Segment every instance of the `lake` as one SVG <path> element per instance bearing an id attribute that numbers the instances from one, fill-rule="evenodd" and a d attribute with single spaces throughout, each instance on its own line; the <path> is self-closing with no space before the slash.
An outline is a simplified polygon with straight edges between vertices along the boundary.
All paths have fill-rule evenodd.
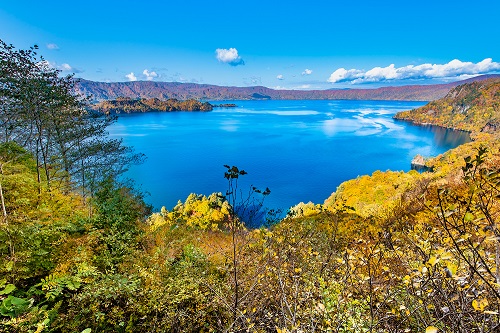
<path id="1" fill-rule="evenodd" d="M 410 163 L 414 155 L 435 156 L 470 140 L 468 133 L 429 126 L 417 126 L 391 119 L 396 112 L 415 108 L 426 104 L 422 102 L 392 101 L 302 100 L 296 101 L 266 100 L 262 101 L 227 101 L 237 104 L 237 108 L 216 108 L 211 112 L 188 112 L 120 114 L 117 122 L 110 127 L 110 135 L 115 138 L 123 138 L 125 144 L 146 155 L 147 159 L 144 164 L 132 167 L 127 174 L 144 191 L 149 193 L 145 200 L 158 210 L 162 205 L 170 209 L 180 200 L 184 201 L 191 192 L 208 195 L 213 192 L 225 192 L 227 187 L 223 165 L 234 165 L 248 172 L 240 181 L 239 187 L 246 191 L 252 185 L 262 189 L 269 187 L 271 191 L 265 202 L 266 207 L 287 209 L 300 202 L 322 203 L 344 181 L 379 170 L 410 170 Z M 214 104 L 225 103 L 217 100 Z"/>

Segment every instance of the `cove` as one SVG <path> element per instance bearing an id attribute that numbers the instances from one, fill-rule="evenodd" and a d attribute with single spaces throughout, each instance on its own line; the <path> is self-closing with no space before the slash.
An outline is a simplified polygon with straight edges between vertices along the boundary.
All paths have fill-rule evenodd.
<path id="1" fill-rule="evenodd" d="M 213 192 L 226 192 L 227 183 L 223 176 L 225 170 L 223 165 L 235 165 L 249 173 L 240 179 L 239 188 L 247 193 L 251 185 L 264 189 L 269 186 L 271 192 L 264 203 L 266 207 L 286 209 L 300 202 L 322 203 L 344 181 L 379 170 L 410 171 L 410 162 L 415 155 L 435 156 L 470 140 L 468 133 L 431 126 L 417 126 L 391 118 L 396 112 L 423 106 L 425 102 L 397 101 L 305 100 L 267 100 L 263 101 L 218 101 L 213 104 L 228 103 L 237 103 L 237 108 L 216 108 L 211 112 L 187 112 L 120 114 L 117 122 L 109 128 L 110 137 L 123 139 L 125 144 L 146 155 L 147 159 L 145 163 L 131 168 L 126 174 L 144 191 L 150 194 L 145 199 L 158 210 L 162 205 L 170 209 L 180 200 L 184 201 L 191 192 L 208 195 Z"/>

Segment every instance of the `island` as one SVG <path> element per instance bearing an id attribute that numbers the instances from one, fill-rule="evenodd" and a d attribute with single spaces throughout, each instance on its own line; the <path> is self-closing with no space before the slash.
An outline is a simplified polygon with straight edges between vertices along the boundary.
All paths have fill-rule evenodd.
<path id="1" fill-rule="evenodd" d="M 161 100 L 157 98 L 138 98 L 134 99 L 129 97 L 118 97 L 117 99 L 102 101 L 91 106 L 92 109 L 106 114 L 131 113 L 158 112 L 164 112 L 187 111 L 185 112 L 198 111 L 204 112 L 211 111 L 216 107 L 227 108 L 233 108 L 238 106 L 234 103 L 214 104 L 207 102 L 202 102 L 194 99 L 182 100 L 184 101 L 172 98 L 165 100 Z"/>
<path id="2" fill-rule="evenodd" d="M 148 99 L 144 98 L 138 99 L 134 99 L 127 97 L 120 97 L 114 100 L 102 101 L 92 106 L 93 109 L 106 114 L 131 113 L 157 112 L 192 111 L 199 111 L 203 112 L 212 111 L 214 107 L 213 105 L 207 102 L 202 102 L 192 99 L 182 101 L 174 99 L 161 100 L 157 98 L 152 98 Z"/>

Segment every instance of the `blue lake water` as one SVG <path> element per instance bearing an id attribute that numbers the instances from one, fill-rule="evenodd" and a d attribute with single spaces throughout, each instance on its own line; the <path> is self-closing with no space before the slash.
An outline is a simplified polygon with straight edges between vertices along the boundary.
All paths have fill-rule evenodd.
<path id="1" fill-rule="evenodd" d="M 110 129 L 110 136 L 123 138 L 125 144 L 133 147 L 147 156 L 146 163 L 129 169 L 127 176 L 135 180 L 142 190 L 151 194 L 145 199 L 157 209 L 165 205 L 169 210 L 180 200 L 184 200 L 192 192 L 208 195 L 213 192 L 226 192 L 227 182 L 224 178 L 224 164 L 235 165 L 249 173 L 240 180 L 239 187 L 245 190 L 252 185 L 264 189 L 269 186 L 271 193 L 264 204 L 269 207 L 286 209 L 302 201 L 321 203 L 344 181 L 379 170 L 410 170 L 411 159 L 417 154 L 425 156 L 435 156 L 470 140 L 468 134 L 429 126 L 417 126 L 391 119 L 396 112 L 410 109 L 426 104 L 422 102 L 377 101 L 326 101 L 322 100 L 306 101 L 229 101 L 238 104 L 238 108 L 217 108 L 210 112 L 189 112 L 122 114 Z"/>

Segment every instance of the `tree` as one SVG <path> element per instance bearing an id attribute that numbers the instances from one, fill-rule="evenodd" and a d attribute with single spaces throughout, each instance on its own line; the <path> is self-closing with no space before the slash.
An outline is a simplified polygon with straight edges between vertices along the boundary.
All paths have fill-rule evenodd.
<path id="1" fill-rule="evenodd" d="M 0 134 L 0 142 L 14 141 L 32 153 L 37 163 L 37 176 L 39 184 L 45 182 L 49 191 L 54 187 L 64 191 L 77 190 L 85 197 L 95 193 L 98 183 L 109 177 L 115 177 L 125 171 L 130 163 L 141 163 L 143 156 L 122 145 L 121 140 L 108 139 L 106 128 L 115 121 L 115 117 L 104 115 L 90 109 L 87 98 L 75 93 L 74 86 L 76 81 L 72 75 L 61 76 L 61 71 L 54 68 L 42 57 L 37 57 L 37 45 L 27 50 L 18 50 L 0 40 L 0 126 L 3 130 Z"/>

